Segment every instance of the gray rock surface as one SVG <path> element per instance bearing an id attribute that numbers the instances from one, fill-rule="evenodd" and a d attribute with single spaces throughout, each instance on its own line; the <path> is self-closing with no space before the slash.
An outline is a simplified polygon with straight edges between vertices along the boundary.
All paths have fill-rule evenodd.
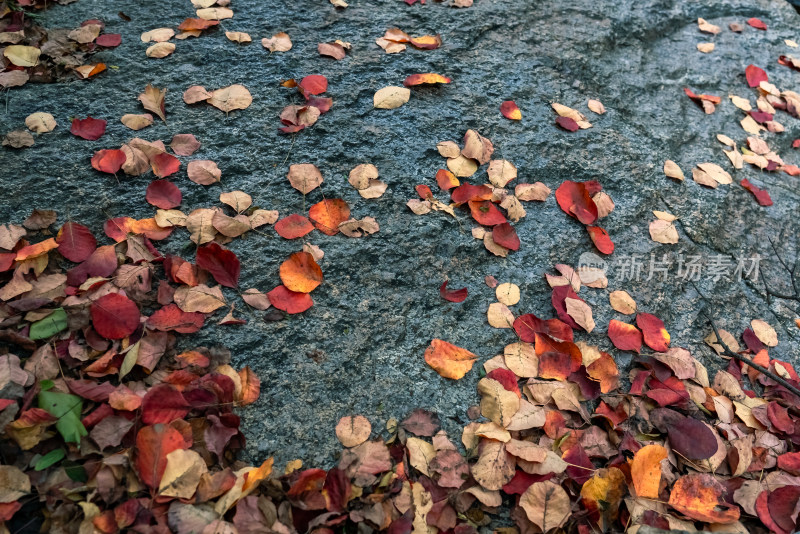
<path id="1" fill-rule="evenodd" d="M 786 280 L 767 239 L 773 239 L 790 262 L 797 255 L 798 179 L 781 173 L 762 173 L 749 167 L 732 174 L 768 188 L 776 205 L 764 209 L 737 183 L 709 190 L 691 181 L 691 167 L 707 160 L 731 169 L 714 134 L 725 133 L 741 144 L 747 136 L 737 123 L 742 114 L 726 98 L 729 92 L 755 100 L 742 75 L 750 62 L 765 68 L 778 88 L 798 89 L 800 74 L 776 63 L 778 55 L 792 53 L 782 40 L 796 37 L 799 16 L 789 4 L 778 0 L 701 2 L 476 0 L 473 8 L 457 10 L 435 2 L 411 7 L 397 0 L 352 0 L 349 8 L 337 11 L 326 1 L 233 0 L 234 18 L 199 38 L 178 41 L 174 55 L 158 60 L 146 58 L 140 32 L 177 23 L 194 13 L 188 0 L 119 3 L 106 0 L 82 0 L 41 14 L 45 27 L 74 27 L 89 17 L 104 19 L 107 32 L 123 34 L 122 46 L 95 56 L 113 67 L 93 80 L 19 87 L 5 93 L 0 133 L 20 128 L 29 112 L 50 111 L 60 123 L 54 132 L 38 136 L 32 149 L 0 149 L 3 189 L 0 220 L 21 222 L 33 208 L 58 209 L 60 216 L 87 224 L 99 235 L 106 217 L 153 215 L 143 195 L 152 176 L 115 178 L 94 172 L 88 162 L 95 149 L 116 147 L 134 136 L 168 141 L 177 133 L 194 133 L 204 145 L 191 159 L 213 159 L 222 170 L 222 183 L 208 188 L 189 182 L 183 167 L 175 181 L 184 193 L 183 210 L 217 205 L 219 192 L 239 189 L 252 194 L 257 205 L 288 215 L 326 197 L 346 198 L 356 217 L 374 216 L 382 226 L 379 234 L 358 240 L 312 233 L 307 240 L 323 248 L 325 283 L 312 294 L 316 305 L 305 314 L 274 323 L 241 305 L 236 310 L 249 323 L 238 327 L 211 326 L 181 343 L 228 346 L 236 365 L 250 364 L 262 379 L 261 400 L 241 412 L 251 460 L 275 454 L 278 464 L 299 456 L 310 465 L 330 465 L 338 448 L 332 429 L 340 416 L 362 412 L 381 430 L 388 417 L 402 417 L 417 406 L 439 412 L 447 430 L 457 434 L 476 395 L 479 366 L 458 382 L 443 379 L 425 364 L 421 355 L 432 338 L 442 338 L 477 353 L 483 362 L 515 339 L 511 331 L 490 328 L 484 315 L 495 294 L 482 282 L 485 274 L 520 285 L 523 299 L 514 311 L 551 317 L 549 289 L 542 275 L 556 263 L 573 264 L 593 246 L 580 223 L 565 216 L 552 196 L 544 203 L 526 203 L 527 217 L 515 225 L 524 245 L 506 259 L 493 257 L 470 234 L 471 218 L 461 211 L 458 222 L 443 214 L 413 215 L 405 205 L 419 183 L 435 186 L 434 174 L 445 163 L 434 148 L 438 140 L 459 140 L 470 127 L 494 141 L 495 156 L 510 160 L 521 170 L 517 183 L 541 181 L 554 190 L 564 180 L 599 180 L 617 207 L 603 223 L 618 247 L 609 260 L 609 290 L 582 289 L 581 295 L 594 309 L 597 331 L 578 337 L 610 349 L 604 328 L 616 315 L 608 305 L 608 291 L 625 288 L 644 310 L 664 319 L 675 346 L 686 346 L 713 371 L 724 366 L 701 342 L 709 330 L 702 313 L 713 313 L 719 326 L 737 334 L 758 316 L 775 326 L 781 342 L 771 355 L 798 362 L 795 301 L 766 300 L 762 284 L 703 277 L 695 287 L 676 276 L 674 264 L 667 279 L 621 281 L 620 261 L 636 253 L 647 263 L 651 254 L 744 257 L 762 254 L 762 276 Z M 301 244 L 279 238 L 270 227 L 229 245 L 242 260 L 241 287 L 268 291 L 279 283 L 278 265 Z M 334 108 L 314 126 L 292 137 L 277 134 L 279 111 L 300 98 L 278 82 L 311 74 L 327 75 Z M 248 109 L 225 114 L 209 106 L 185 106 L 180 94 L 193 83 L 212 89 L 235 83 L 247 85 L 255 100 Z M 397 110 L 372 110 L 372 93 L 418 72 L 437 72 L 454 78 L 449 86 L 414 88 L 410 102 Z M 135 134 L 118 121 L 123 114 L 143 112 L 136 98 L 147 83 L 167 88 L 167 120 Z M 373 41 L 395 25 L 414 35 L 441 33 L 441 49 L 386 55 Z M 375 163 L 390 189 L 378 200 L 362 200 L 346 180 L 349 170 L 361 162 Z M 327 181 L 305 199 L 284 179 L 290 163 L 316 163 Z M 648 238 L 653 208 L 680 216 L 678 245 L 659 245 Z M 572 134 L 555 128 L 551 101 L 581 109 L 595 126 Z M 90 115 L 110 121 L 106 135 L 94 143 L 69 134 L 70 117 Z M 779 112 L 786 133 L 763 136 L 788 163 L 800 163 L 790 147 L 798 120 Z M 724 97 L 718 111 L 709 117 L 683 94 L 683 87 Z M 353 42 L 353 49 L 342 62 L 317 55 L 316 43 L 336 39 Z M 291 52 L 269 54 L 258 41 L 279 31 L 288 31 L 295 45 Z M 471 292 L 462 305 L 442 301 L 437 289 L 445 278 Z M 767 33 L 750 28 L 736 35 L 726 25 L 757 16 L 770 25 Z M 690 179 L 681 184 L 665 178 L 661 170 L 665 159 L 674 159 Z M 524 114 L 521 122 L 508 121 L 499 114 L 500 102 L 514 98 Z M 250 32 L 255 42 L 243 46 L 227 41 L 223 30 Z M 160 249 L 185 253 L 189 236 L 180 232 Z M 697 31 L 698 16 L 723 27 L 714 38 Z M 598 117 L 585 109 L 588 98 L 601 99 L 609 113 Z M 697 42 L 715 41 L 715 52 L 701 55 Z M 116 15 L 121 8 L 133 21 L 125 22 Z M 631 358 L 617 352 L 621 368 Z"/>

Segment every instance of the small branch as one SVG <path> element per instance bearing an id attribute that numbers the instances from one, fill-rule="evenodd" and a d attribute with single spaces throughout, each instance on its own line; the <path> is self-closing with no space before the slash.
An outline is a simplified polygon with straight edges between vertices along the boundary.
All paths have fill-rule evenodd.
<path id="1" fill-rule="evenodd" d="M 772 372 L 768 369 L 733 351 L 728 347 L 722 339 L 713 320 L 711 319 L 710 314 L 706 316 L 716 336 L 716 343 L 720 345 L 723 349 L 723 354 L 739 361 L 755 369 L 784 387 L 800 399 L 800 390 L 785 379 Z"/>

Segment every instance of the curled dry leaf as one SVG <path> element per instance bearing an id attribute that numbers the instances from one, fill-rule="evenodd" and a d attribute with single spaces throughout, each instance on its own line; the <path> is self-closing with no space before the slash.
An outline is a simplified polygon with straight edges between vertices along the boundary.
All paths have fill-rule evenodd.
<path id="1" fill-rule="evenodd" d="M 263 38 L 261 42 L 264 47 L 272 52 L 286 52 L 292 48 L 292 43 L 288 34 L 284 32 L 278 32 L 270 38 Z"/>
<path id="2" fill-rule="evenodd" d="M 518 303 L 520 299 L 520 289 L 518 285 L 511 283 L 504 283 L 497 286 L 495 291 L 496 297 L 500 303 L 508 306 L 512 306 Z"/>
<path id="3" fill-rule="evenodd" d="M 56 126 L 57 124 L 54 118 L 50 113 L 42 112 L 35 112 L 26 117 L 25 122 L 26 127 L 30 130 L 37 133 L 43 133 L 52 131 Z"/>
<path id="4" fill-rule="evenodd" d="M 194 160 L 189 162 L 187 168 L 187 174 L 190 180 L 201 185 L 211 185 L 221 180 L 221 172 L 216 163 L 210 160 Z"/>
<path id="5" fill-rule="evenodd" d="M 666 160 L 664 164 L 664 172 L 667 177 L 676 179 L 680 181 L 683 181 L 685 177 L 683 172 L 680 168 L 674 161 L 670 160 Z"/>
<path id="6" fill-rule="evenodd" d="M 591 128 L 592 126 L 585 116 L 578 111 L 558 103 L 552 103 L 551 105 L 554 110 L 561 117 L 574 121 L 578 128 L 583 129 Z"/>
<path id="7" fill-rule="evenodd" d="M 599 100 L 591 99 L 587 101 L 587 107 L 593 112 L 597 114 L 605 114 L 606 110 L 603 104 Z"/>
<path id="8" fill-rule="evenodd" d="M 248 89 L 242 85 L 236 84 L 216 90 L 211 93 L 211 97 L 207 100 L 209 104 L 227 113 L 234 110 L 245 109 L 251 105 L 252 101 L 252 97 Z"/>
<path id="9" fill-rule="evenodd" d="M 455 142 L 451 141 L 443 141 L 438 143 L 436 148 L 440 155 L 446 158 L 456 158 L 461 154 L 461 150 Z"/>
<path id="10" fill-rule="evenodd" d="M 229 19 L 233 17 L 233 12 L 231 9 L 223 7 L 210 7 L 208 8 L 198 9 L 196 13 L 198 18 L 212 21 Z"/>
<path id="11" fill-rule="evenodd" d="M 760 319 L 755 319 L 751 321 L 751 327 L 756 336 L 762 343 L 768 347 L 773 347 L 777 346 L 778 342 L 777 334 L 774 328 L 764 321 Z"/>
<path id="12" fill-rule="evenodd" d="M 379 90 L 374 94 L 373 101 L 374 108 L 379 109 L 396 109 L 409 101 L 410 95 L 410 91 L 407 87 L 392 86 L 388 86 Z"/>
<path id="13" fill-rule="evenodd" d="M 457 380 L 463 377 L 473 366 L 477 360 L 477 356 L 469 351 L 442 340 L 438 339 L 433 339 L 430 345 L 426 350 L 424 356 L 426 363 L 442 376 L 446 378 Z"/>
<path id="14" fill-rule="evenodd" d="M 220 201 L 234 209 L 238 214 L 248 209 L 252 204 L 252 197 L 248 194 L 241 191 L 232 191 L 234 192 L 221 193 L 219 197 Z"/>
<path id="15" fill-rule="evenodd" d="M 199 102 L 206 101 L 212 97 L 212 94 L 205 89 L 204 87 L 195 85 L 189 87 L 183 94 L 183 99 L 186 104 L 193 104 Z"/>
<path id="16" fill-rule="evenodd" d="M 153 116 L 148 113 L 143 114 L 126 114 L 121 117 L 121 122 L 127 127 L 133 130 L 139 130 L 151 125 L 153 122 Z"/>
<path id="17" fill-rule="evenodd" d="M 317 47 L 319 54 L 325 56 L 331 57 L 336 60 L 340 60 L 345 58 L 346 54 L 345 49 L 342 45 L 336 42 L 327 42 L 325 43 L 319 43 Z"/>
<path id="18" fill-rule="evenodd" d="M 478 163 L 474 160 L 461 155 L 456 156 L 458 157 L 447 159 L 447 168 L 457 177 L 470 177 L 478 170 Z"/>
<path id="19" fill-rule="evenodd" d="M 336 426 L 335 431 L 337 437 L 344 446 L 348 448 L 357 446 L 363 443 L 369 438 L 372 429 L 369 420 L 362 415 L 357 415 L 353 416 L 346 416 L 341 418 Z"/>
<path id="20" fill-rule="evenodd" d="M 14 130 L 5 135 L 2 141 L 2 146 L 9 146 L 13 148 L 23 148 L 33 146 L 35 141 L 32 135 L 28 131 L 19 129 L 21 130 Z"/>
<path id="21" fill-rule="evenodd" d="M 715 44 L 710 42 L 704 42 L 702 43 L 698 43 L 697 46 L 697 50 L 701 52 L 702 53 L 708 53 L 712 52 L 715 48 Z"/>
<path id="22" fill-rule="evenodd" d="M 226 31 L 225 34 L 227 39 L 233 42 L 240 43 L 247 43 L 252 42 L 252 38 L 248 33 L 242 32 L 234 32 Z"/>
<path id="23" fill-rule="evenodd" d="M 699 31 L 706 33 L 712 34 L 716 34 L 720 32 L 720 27 L 712 24 L 702 18 L 698 18 L 697 21 Z"/>
<path id="24" fill-rule="evenodd" d="M 306 194 L 318 187 L 325 180 L 319 170 L 315 165 L 308 163 L 302 164 L 294 164 L 290 166 L 287 178 L 292 187 L 304 194 Z"/>
<path id="25" fill-rule="evenodd" d="M 380 227 L 376 220 L 372 217 L 367 216 L 360 220 L 350 219 L 339 224 L 339 230 L 345 235 L 349 237 L 356 238 L 362 237 L 364 235 L 370 235 L 379 231 Z"/>
<path id="26" fill-rule="evenodd" d="M 513 312 L 504 304 L 500 302 L 496 302 L 489 305 L 487 312 L 487 318 L 490 326 L 501 329 L 513 327 L 514 319 Z"/>
<path id="27" fill-rule="evenodd" d="M 651 238 L 654 241 L 665 244 L 674 244 L 678 242 L 679 236 L 675 225 L 671 222 L 662 219 L 658 219 L 651 222 L 649 226 L 649 230 Z"/>
<path id="28" fill-rule="evenodd" d="M 491 160 L 488 167 L 487 172 L 490 182 L 495 186 L 501 188 L 505 187 L 508 183 L 517 177 L 517 169 L 511 162 L 504 160 Z"/>
<path id="29" fill-rule="evenodd" d="M 176 47 L 175 43 L 165 42 L 157 42 L 146 49 L 145 53 L 147 57 L 152 58 L 160 59 L 166 57 L 170 55 L 175 51 Z"/>
<path id="30" fill-rule="evenodd" d="M 138 99 L 146 110 L 151 111 L 164 121 L 166 121 L 165 116 L 165 103 L 164 101 L 167 89 L 159 89 L 149 84 L 145 88 L 144 92 L 139 95 Z"/>
<path id="31" fill-rule="evenodd" d="M 610 304 L 613 309 L 618 312 L 626 315 L 630 315 L 636 312 L 637 306 L 635 302 L 627 292 L 623 290 L 618 290 L 610 293 L 609 298 Z"/>
<path id="32" fill-rule="evenodd" d="M 174 30 L 170 28 L 158 28 L 142 33 L 141 36 L 141 41 L 146 43 L 149 42 L 163 42 L 167 41 L 172 38 L 175 34 Z"/>

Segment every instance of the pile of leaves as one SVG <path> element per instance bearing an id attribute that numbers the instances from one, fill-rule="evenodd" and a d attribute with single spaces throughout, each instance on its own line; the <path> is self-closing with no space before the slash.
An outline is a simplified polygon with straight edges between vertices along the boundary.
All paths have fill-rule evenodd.
<path id="1" fill-rule="evenodd" d="M 77 28 L 45 28 L 38 23 L 35 11 L 46 8 L 48 3 L 43 0 L 4 0 L 0 5 L 0 46 L 2 50 L 0 61 L 0 87 L 7 88 L 21 86 L 28 82 L 54 82 L 76 77 L 83 79 L 92 77 L 107 69 L 103 62 L 91 63 L 91 57 L 98 51 L 117 47 L 121 42 L 121 35 L 104 33 L 105 24 L 101 20 L 93 19 L 85 21 Z M 57 4 L 68 4 L 75 0 L 58 0 Z"/>

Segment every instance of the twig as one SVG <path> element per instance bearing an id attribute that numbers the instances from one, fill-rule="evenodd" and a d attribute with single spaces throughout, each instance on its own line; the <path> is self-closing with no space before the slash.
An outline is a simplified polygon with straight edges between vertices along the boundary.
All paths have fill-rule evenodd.
<path id="1" fill-rule="evenodd" d="M 785 379 L 772 372 L 768 369 L 733 351 L 728 347 L 722 339 L 712 318 L 707 313 L 706 316 L 713 330 L 716 337 L 716 342 L 721 346 L 723 350 L 722 354 L 733 358 L 757 370 L 766 376 L 783 386 L 800 399 L 800 390 Z"/>

